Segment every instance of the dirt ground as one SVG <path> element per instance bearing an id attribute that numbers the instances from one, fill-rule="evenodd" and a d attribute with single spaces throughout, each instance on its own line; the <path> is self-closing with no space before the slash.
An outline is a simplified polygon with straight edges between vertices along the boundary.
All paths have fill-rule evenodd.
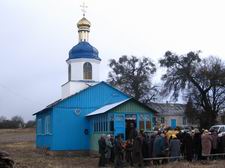
<path id="1" fill-rule="evenodd" d="M 15 162 L 15 168 L 60 168 L 89 167 L 97 167 L 98 159 L 99 158 L 87 156 L 83 157 L 68 157 L 50 156 L 43 153 L 37 151 L 35 147 L 35 131 L 32 129 L 27 129 L 5 130 L 0 130 L 0 149 L 9 153 Z M 174 167 L 179 168 L 225 168 L 225 160 L 222 161 L 212 161 L 205 163 L 196 162 L 194 163 L 182 162 L 172 163 L 162 166 L 157 167 L 170 168 Z"/>

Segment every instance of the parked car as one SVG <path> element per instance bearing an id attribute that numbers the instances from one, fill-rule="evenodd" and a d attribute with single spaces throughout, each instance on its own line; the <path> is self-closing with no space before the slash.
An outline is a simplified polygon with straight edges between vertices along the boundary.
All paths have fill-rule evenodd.
<path id="1" fill-rule="evenodd" d="M 223 137 L 221 136 L 225 135 L 225 125 L 214 125 L 208 130 L 211 132 L 216 131 L 218 135 L 218 137 Z"/>

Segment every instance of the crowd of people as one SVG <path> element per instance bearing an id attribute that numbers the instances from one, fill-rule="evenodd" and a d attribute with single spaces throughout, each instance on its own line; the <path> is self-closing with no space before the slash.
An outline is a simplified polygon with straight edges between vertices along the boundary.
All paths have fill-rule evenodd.
<path id="1" fill-rule="evenodd" d="M 194 160 L 206 160 L 210 154 L 225 153 L 225 135 L 219 138 L 216 132 L 210 132 L 207 130 L 201 130 L 195 129 L 191 131 L 182 131 L 178 129 L 173 130 L 168 128 L 162 131 L 155 131 L 151 134 L 147 134 L 142 131 L 138 132 L 135 130 L 131 132 L 130 136 L 128 136 L 126 141 L 124 141 L 121 135 L 114 137 L 111 135 L 102 135 L 98 142 L 99 146 L 99 155 L 100 153 L 99 165 L 100 167 L 108 165 L 114 164 L 115 167 L 122 167 L 126 165 L 138 167 L 141 167 L 145 165 L 154 164 L 154 165 L 167 163 L 169 161 L 177 161 L 183 158 L 190 162 Z"/>

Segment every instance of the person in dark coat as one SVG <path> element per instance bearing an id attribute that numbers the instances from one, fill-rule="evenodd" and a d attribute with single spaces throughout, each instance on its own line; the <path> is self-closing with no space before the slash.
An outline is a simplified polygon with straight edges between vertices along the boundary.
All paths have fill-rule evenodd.
<path id="1" fill-rule="evenodd" d="M 138 133 L 135 127 L 134 128 L 134 123 L 130 123 L 130 126 L 128 130 L 126 131 L 128 131 L 127 135 L 128 135 L 127 139 L 132 139 L 130 140 L 134 139 L 133 140 L 137 137 Z"/>
<path id="2" fill-rule="evenodd" d="M 114 163 L 115 153 L 114 154 L 115 150 L 115 140 L 113 136 L 111 136 L 110 139 L 112 146 L 111 155 L 110 162 L 113 163 Z"/>
<path id="3" fill-rule="evenodd" d="M 175 136 L 177 135 L 172 135 L 171 139 L 169 143 L 169 144 L 170 157 L 179 157 L 180 155 L 180 148 L 181 144 L 180 140 Z M 175 158 L 170 160 L 173 160 L 171 161 L 180 160 Z"/>
<path id="4" fill-rule="evenodd" d="M 225 153 L 225 135 L 220 136 L 222 137 L 218 137 L 218 152 L 221 153 Z"/>
<path id="5" fill-rule="evenodd" d="M 184 135 L 185 133 L 180 130 L 179 131 L 176 135 L 179 140 L 180 140 L 181 144 L 181 155 L 184 156 L 184 142 L 183 144 L 184 139 Z"/>
<path id="6" fill-rule="evenodd" d="M 153 157 L 165 157 L 166 155 L 166 148 L 168 147 L 167 145 L 166 138 L 164 134 L 159 132 L 157 136 L 155 138 L 153 146 Z M 154 161 L 154 164 L 158 164 L 160 163 L 158 159 L 157 161 Z M 165 163 L 165 160 L 161 161 L 164 163 Z"/>
<path id="7" fill-rule="evenodd" d="M 121 136 L 119 136 L 116 138 L 115 147 L 115 168 L 119 168 L 123 167 L 123 157 L 124 147 Z"/>
<path id="8" fill-rule="evenodd" d="M 201 152 L 202 154 L 201 139 L 201 134 L 199 130 L 197 129 L 196 128 L 193 138 L 193 151 L 195 160 L 201 160 L 202 157 Z"/>
<path id="9" fill-rule="evenodd" d="M 191 162 L 193 158 L 193 141 L 191 136 L 190 133 L 184 132 L 183 137 L 184 152 L 184 156 L 187 160 L 187 161 Z"/>
<path id="10" fill-rule="evenodd" d="M 98 162 L 99 167 L 104 167 L 106 162 L 105 156 L 106 144 L 104 135 L 102 135 L 98 141 L 99 148 L 99 152 L 100 156 L 99 163 Z"/>
<path id="11" fill-rule="evenodd" d="M 149 158 L 152 158 L 153 156 L 153 148 L 154 142 L 156 135 L 156 133 L 152 134 L 150 137 L 150 141 L 148 149 L 149 149 Z"/>
<path id="12" fill-rule="evenodd" d="M 214 154 L 218 153 L 217 149 L 218 147 L 218 136 L 216 131 L 214 131 L 211 133 L 212 139 L 212 146 L 211 153 Z"/>
<path id="13" fill-rule="evenodd" d="M 149 144 L 148 146 L 149 137 L 145 134 L 143 134 L 143 138 L 142 151 L 143 158 L 149 158 L 149 148 L 148 150 Z M 144 164 L 147 165 L 148 165 L 148 161 L 144 161 Z"/>
<path id="14" fill-rule="evenodd" d="M 141 167 L 143 166 L 143 157 L 142 152 L 143 138 L 141 133 L 139 133 L 137 137 L 134 139 L 133 154 L 133 158 L 134 164 L 136 164 Z"/>
<path id="15" fill-rule="evenodd" d="M 133 166 L 133 140 L 128 139 L 125 145 L 125 147 L 126 155 L 125 155 L 127 163 L 129 163 L 130 166 Z"/>
<path id="16" fill-rule="evenodd" d="M 105 154 L 106 164 L 109 164 L 110 163 L 111 153 L 113 152 L 111 152 L 113 148 L 113 146 L 110 139 L 111 137 L 111 135 L 107 135 L 105 138 L 106 146 Z"/>

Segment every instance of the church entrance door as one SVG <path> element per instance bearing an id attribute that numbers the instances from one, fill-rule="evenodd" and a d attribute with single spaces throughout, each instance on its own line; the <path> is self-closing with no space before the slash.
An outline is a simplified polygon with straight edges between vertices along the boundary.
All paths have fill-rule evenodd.
<path id="1" fill-rule="evenodd" d="M 136 122 L 137 124 L 136 120 L 137 116 L 136 118 L 136 114 L 128 114 L 125 116 L 126 120 L 126 140 L 129 139 L 134 139 L 134 136 L 137 136 L 135 135 L 136 131 Z"/>

